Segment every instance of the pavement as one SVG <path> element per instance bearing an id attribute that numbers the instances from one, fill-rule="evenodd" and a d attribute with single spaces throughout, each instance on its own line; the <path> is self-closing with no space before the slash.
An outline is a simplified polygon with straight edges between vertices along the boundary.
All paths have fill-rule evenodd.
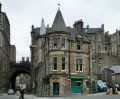
<path id="1" fill-rule="evenodd" d="M 106 95 L 106 93 L 102 93 L 88 94 L 75 94 L 71 96 L 66 96 L 66 97 L 64 96 L 60 97 L 62 96 L 58 97 L 37 97 L 37 96 L 30 94 L 32 95 L 25 94 L 24 98 L 25 97 L 24 99 L 54 99 L 52 98 L 57 99 L 120 99 L 120 92 L 119 90 L 118 94 L 114 95 L 110 94 L 112 95 Z M 0 96 L 0 99 L 19 99 L 19 95 L 12 95 L 2 94 L 4 95 Z"/>
<path id="2" fill-rule="evenodd" d="M 89 94 L 72 94 L 70 97 L 77 96 L 101 96 L 106 95 L 106 92 L 101 92 L 103 93 L 99 93 Z M 40 97 L 33 95 L 32 95 L 30 95 L 36 99 Z M 120 97 L 120 92 L 119 90 L 118 94 L 115 95 L 119 95 Z M 58 96 L 61 97 L 68 97 L 70 96 Z M 114 94 L 109 94 L 112 95 Z M 54 96 L 50 96 L 53 97 L 54 97 Z M 45 96 L 44 95 L 44 97 L 45 97 Z M 55 97 L 56 97 L 57 96 L 55 96 Z"/>

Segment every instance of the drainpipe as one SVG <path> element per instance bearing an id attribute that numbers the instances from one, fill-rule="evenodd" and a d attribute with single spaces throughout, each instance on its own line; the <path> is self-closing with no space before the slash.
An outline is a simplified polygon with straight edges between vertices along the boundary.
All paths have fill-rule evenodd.
<path id="1" fill-rule="evenodd" d="M 91 60 L 90 57 L 91 59 L 90 51 L 91 47 L 89 42 L 89 53 L 88 51 L 89 59 L 89 93 L 91 93 Z"/>
<path id="2" fill-rule="evenodd" d="M 69 52 L 68 50 L 69 56 L 69 76 L 70 82 L 69 86 L 70 94 L 71 92 L 71 81 L 70 68 L 70 33 L 68 38 L 69 46 Z"/>

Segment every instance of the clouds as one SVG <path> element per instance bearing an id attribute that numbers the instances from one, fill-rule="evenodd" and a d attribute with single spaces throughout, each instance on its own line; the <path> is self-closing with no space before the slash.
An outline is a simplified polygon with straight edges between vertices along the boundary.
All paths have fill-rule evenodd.
<path id="1" fill-rule="evenodd" d="M 46 19 L 45 20 L 45 24 L 47 25 L 48 23 L 51 27 L 57 10 L 57 4 L 60 3 L 63 16 L 67 26 L 72 26 L 76 20 L 83 19 L 84 23 L 84 27 L 85 26 L 89 23 L 90 27 L 100 27 L 103 22 L 105 25 L 105 29 L 106 31 L 110 31 L 110 33 L 112 33 L 116 30 L 114 29 L 120 28 L 120 22 L 119 17 L 120 19 L 120 14 L 119 12 L 120 8 L 119 3 L 120 5 L 120 0 L 1 0 L 1 1 L 3 5 L 2 7 L 4 12 L 6 12 L 10 21 L 11 27 L 11 43 L 16 45 L 17 49 L 17 60 L 20 60 L 22 56 L 29 56 L 30 54 L 29 46 L 30 44 L 31 39 L 30 37 L 31 25 L 33 24 L 38 27 L 42 23 L 40 23 L 42 18 Z"/>

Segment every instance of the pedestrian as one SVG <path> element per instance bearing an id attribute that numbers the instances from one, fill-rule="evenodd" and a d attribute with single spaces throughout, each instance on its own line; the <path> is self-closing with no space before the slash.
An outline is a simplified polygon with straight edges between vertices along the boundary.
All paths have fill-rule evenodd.
<path id="1" fill-rule="evenodd" d="M 19 99 L 24 99 L 24 91 L 25 93 L 24 89 L 22 89 L 20 90 L 20 94 L 21 94 Z"/>

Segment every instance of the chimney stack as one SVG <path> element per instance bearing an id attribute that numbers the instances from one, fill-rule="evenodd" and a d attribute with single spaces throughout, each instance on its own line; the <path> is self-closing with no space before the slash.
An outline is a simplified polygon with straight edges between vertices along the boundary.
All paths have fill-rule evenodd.
<path id="1" fill-rule="evenodd" d="M 75 29 L 76 29 L 80 32 L 83 32 L 83 23 L 82 19 L 80 20 L 75 22 L 75 24 L 73 25 Z"/>

